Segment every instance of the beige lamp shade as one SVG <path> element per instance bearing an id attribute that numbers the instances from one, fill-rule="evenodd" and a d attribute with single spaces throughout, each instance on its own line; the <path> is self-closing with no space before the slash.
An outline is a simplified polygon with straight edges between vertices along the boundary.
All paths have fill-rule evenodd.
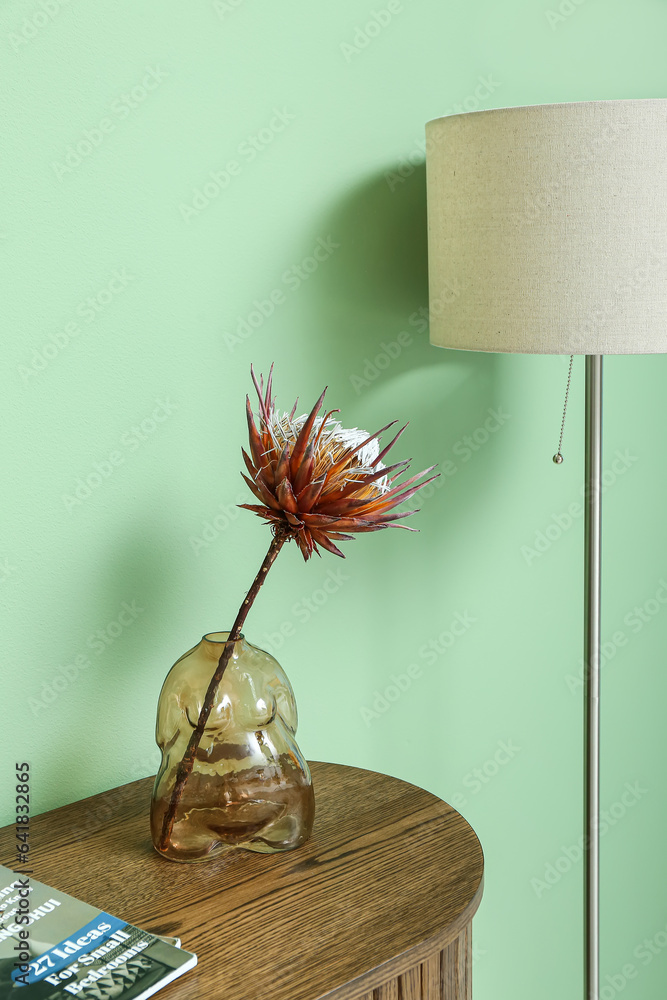
<path id="1" fill-rule="evenodd" d="M 667 352 L 667 99 L 645 99 L 530 106 L 459 114 L 433 120 L 426 125 L 430 311 L 431 343 L 442 347 L 481 351 L 557 354 L 611 354 Z"/>

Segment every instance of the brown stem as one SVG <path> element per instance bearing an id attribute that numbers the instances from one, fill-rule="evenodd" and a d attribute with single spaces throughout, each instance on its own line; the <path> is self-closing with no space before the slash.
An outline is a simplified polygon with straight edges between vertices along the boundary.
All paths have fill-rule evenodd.
<path id="1" fill-rule="evenodd" d="M 213 705 L 217 690 L 233 651 L 235 642 L 240 638 L 242 628 L 248 613 L 270 569 L 286 539 L 286 535 L 278 534 L 273 537 L 270 547 L 257 575 L 240 608 L 222 652 L 216 668 L 208 687 L 197 723 L 190 738 L 186 751 L 179 765 L 175 784 L 169 805 L 164 815 L 159 850 L 166 851 L 172 833 L 176 812 L 188 777 L 192 770 L 197 750 Z"/>

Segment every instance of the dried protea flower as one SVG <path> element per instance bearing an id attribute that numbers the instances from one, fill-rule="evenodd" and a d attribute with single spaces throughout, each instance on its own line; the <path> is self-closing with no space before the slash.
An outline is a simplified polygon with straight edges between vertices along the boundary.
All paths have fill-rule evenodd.
<path id="1" fill-rule="evenodd" d="M 259 384 L 250 368 L 259 399 L 259 430 L 256 425 L 248 397 L 247 407 L 251 454 L 243 453 L 249 475 L 244 478 L 261 505 L 240 504 L 267 520 L 273 528 L 273 537 L 265 559 L 242 603 L 204 697 L 200 713 L 178 769 L 172 796 L 164 815 L 159 850 L 166 851 L 172 833 L 176 811 L 193 764 L 220 683 L 248 613 L 283 544 L 294 537 L 306 561 L 320 546 L 339 556 L 344 555 L 333 542 L 351 538 L 350 533 L 373 531 L 393 526 L 416 511 L 390 512 L 436 476 L 419 482 L 434 466 L 394 486 L 409 465 L 409 459 L 386 468 L 383 459 L 406 428 L 401 428 L 389 444 L 380 451 L 378 437 L 396 422 L 390 423 L 371 436 L 357 429 L 347 430 L 331 416 L 337 409 L 320 416 L 326 388 L 308 416 L 295 417 L 297 403 L 289 414 L 277 414 L 272 396 L 272 366 L 265 389 L 261 375 Z"/>
<path id="2" fill-rule="evenodd" d="M 386 467 L 382 461 L 406 428 L 401 428 L 388 445 L 380 451 L 379 436 L 397 421 L 392 422 L 371 435 L 358 429 L 345 429 L 332 415 L 337 409 L 320 416 L 326 388 L 308 416 L 295 417 L 298 400 L 290 414 L 277 412 L 272 395 L 272 368 L 265 389 L 262 375 L 259 383 L 250 369 L 259 400 L 259 428 L 255 422 L 250 402 L 246 396 L 250 449 L 250 456 L 242 450 L 249 476 L 243 477 L 260 504 L 240 504 L 271 523 L 275 534 L 286 539 L 294 537 L 306 561 L 320 546 L 337 555 L 344 557 L 334 541 L 352 539 L 352 533 L 378 530 L 389 527 L 408 527 L 397 522 L 417 511 L 390 512 L 436 477 L 416 483 L 433 470 L 433 466 L 399 484 L 393 484 L 409 467 L 409 459 Z"/>

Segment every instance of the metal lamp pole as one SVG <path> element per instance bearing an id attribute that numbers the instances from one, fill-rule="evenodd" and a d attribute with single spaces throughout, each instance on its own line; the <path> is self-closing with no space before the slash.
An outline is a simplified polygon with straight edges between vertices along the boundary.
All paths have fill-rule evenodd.
<path id="1" fill-rule="evenodd" d="M 600 937 L 599 914 L 599 814 L 600 792 L 600 621 L 601 599 L 601 489 L 602 425 L 602 355 L 586 355 L 585 421 L 585 561 L 584 732 L 584 812 L 585 834 L 584 846 L 585 946 L 585 1000 L 599 1000 L 599 945 Z"/>

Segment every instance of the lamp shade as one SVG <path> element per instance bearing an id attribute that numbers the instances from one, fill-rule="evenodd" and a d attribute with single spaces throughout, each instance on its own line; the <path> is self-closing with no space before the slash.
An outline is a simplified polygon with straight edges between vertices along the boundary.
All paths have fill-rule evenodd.
<path id="1" fill-rule="evenodd" d="M 529 106 L 453 115 L 431 121 L 426 125 L 426 149 L 431 343 L 442 347 L 483 351 L 553 354 L 614 354 L 667 352 L 667 99 L 644 99 Z"/>

